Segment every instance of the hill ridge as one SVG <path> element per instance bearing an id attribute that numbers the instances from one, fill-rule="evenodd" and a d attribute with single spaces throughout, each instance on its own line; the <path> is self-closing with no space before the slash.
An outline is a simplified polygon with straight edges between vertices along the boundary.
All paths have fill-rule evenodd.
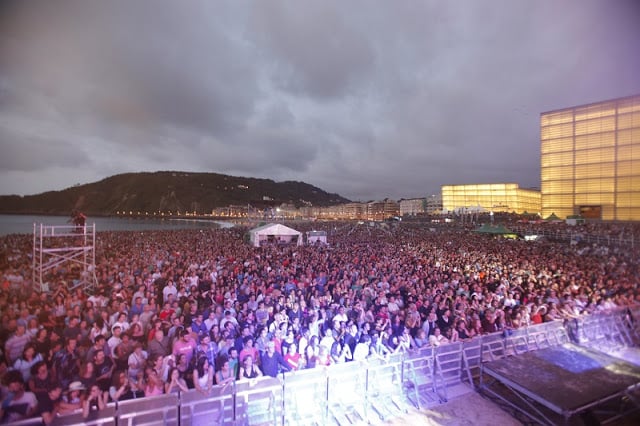
<path id="1" fill-rule="evenodd" d="M 166 171 L 155 172 L 131 172 L 114 175 L 95 182 L 77 185 L 58 191 L 50 191 L 29 196 L 9 195 L 0 196 L 0 213 L 33 214 L 68 214 L 73 210 L 79 210 L 92 215 L 112 215 L 119 211 L 148 212 L 195 212 L 199 214 L 207 214 L 216 208 L 234 205 L 250 205 L 257 208 L 272 207 L 286 203 L 298 206 L 327 206 L 350 202 L 338 194 L 328 193 L 319 188 L 304 182 L 290 180 L 277 182 L 271 179 L 233 176 L 210 172 Z"/>

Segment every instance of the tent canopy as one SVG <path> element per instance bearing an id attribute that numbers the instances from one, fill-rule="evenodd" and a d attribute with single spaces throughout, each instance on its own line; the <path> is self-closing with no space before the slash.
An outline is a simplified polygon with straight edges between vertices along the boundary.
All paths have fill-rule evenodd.
<path id="1" fill-rule="evenodd" d="M 250 236 L 250 240 L 253 246 L 258 247 L 261 242 L 267 241 L 287 243 L 294 242 L 298 245 L 302 245 L 302 234 L 298 231 L 281 224 L 271 223 L 253 229 L 249 231 Z"/>
<path id="2" fill-rule="evenodd" d="M 555 212 L 553 213 L 545 219 L 546 221 L 551 222 L 562 222 L 563 220 L 555 214 Z"/>

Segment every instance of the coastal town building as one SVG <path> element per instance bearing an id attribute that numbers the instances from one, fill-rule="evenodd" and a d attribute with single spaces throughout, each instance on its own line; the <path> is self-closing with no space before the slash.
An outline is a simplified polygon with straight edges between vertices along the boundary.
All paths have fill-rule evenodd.
<path id="1" fill-rule="evenodd" d="M 399 206 L 400 215 L 403 216 L 407 215 L 410 216 L 414 216 L 426 213 L 426 198 L 413 198 L 411 199 L 403 199 L 398 202 Z"/>

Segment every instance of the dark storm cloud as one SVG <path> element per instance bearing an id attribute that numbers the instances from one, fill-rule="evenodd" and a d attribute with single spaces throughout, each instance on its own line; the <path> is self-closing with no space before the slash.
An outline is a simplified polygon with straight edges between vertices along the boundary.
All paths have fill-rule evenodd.
<path id="1" fill-rule="evenodd" d="M 0 171 L 7 172 L 17 171 L 22 172 L 38 172 L 46 169 L 49 164 L 51 168 L 64 167 L 72 168 L 87 161 L 89 157 L 78 145 L 65 140 L 52 140 L 48 135 L 38 136 L 31 134 L 23 134 L 15 133 L 10 129 L 3 128 L 1 121 L 0 124 L 0 160 Z M 20 140 L 20 145 L 8 141 Z"/>
<path id="2" fill-rule="evenodd" d="M 421 196 L 438 191 L 442 184 L 512 181 L 526 187 L 539 185 L 539 114 L 544 111 L 640 93 L 639 10 L 638 2 L 605 0 L 453 2 L 313 1 L 238 2 L 234 1 L 60 1 L 6 1 L 0 10 L 0 193 L 33 193 L 93 181 L 121 172 L 165 170 L 207 171 L 268 178 L 300 180 L 356 200 Z"/>
<path id="3" fill-rule="evenodd" d="M 373 66 L 374 57 L 365 35 L 356 27 L 352 26 L 350 20 L 351 16 L 331 2 L 309 2 L 302 6 L 299 2 L 291 1 L 279 2 L 256 2 L 251 14 L 251 32 L 258 47 L 265 50 L 265 60 L 273 66 L 272 78 L 276 86 L 286 91 L 319 99 L 345 96 L 362 80 Z"/>

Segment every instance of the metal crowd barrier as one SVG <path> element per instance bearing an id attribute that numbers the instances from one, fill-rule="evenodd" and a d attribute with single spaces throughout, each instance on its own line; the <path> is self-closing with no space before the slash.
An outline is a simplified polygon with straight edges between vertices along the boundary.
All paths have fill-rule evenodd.
<path id="1" fill-rule="evenodd" d="M 459 385 L 478 387 L 482 363 L 526 352 L 569 342 L 571 336 L 576 336 L 584 346 L 596 345 L 599 350 L 626 345 L 631 346 L 640 340 L 640 305 L 581 318 L 575 321 L 556 321 L 535 325 L 505 333 L 495 333 L 481 336 L 468 341 L 445 344 L 438 347 L 424 347 L 416 351 L 393 354 L 384 359 L 377 358 L 282 374 L 277 378 L 265 377 L 223 386 L 217 386 L 206 396 L 195 390 L 174 394 L 143 398 L 109 405 L 105 410 L 91 414 L 87 420 L 77 413 L 55 419 L 53 425 L 126 426 L 164 425 L 193 426 L 214 424 L 227 425 L 281 424 L 306 425 L 376 423 L 406 412 L 411 405 L 419 409 L 448 400 L 451 387 Z M 42 423 L 39 418 L 15 423 L 20 426 L 31 426 Z"/>
<path id="2" fill-rule="evenodd" d="M 633 346 L 638 344 L 634 336 L 636 333 L 631 319 L 638 308 L 635 307 L 631 309 L 619 308 L 603 312 L 593 315 L 583 317 L 575 321 L 576 326 L 578 330 L 578 343 L 591 348 L 605 352 L 611 352 L 623 348 Z"/>
<path id="3" fill-rule="evenodd" d="M 494 333 L 488 334 L 480 336 L 481 342 L 481 357 L 482 361 L 488 361 L 493 360 L 500 359 L 507 355 L 504 336 L 502 332 L 498 332 Z"/>
<path id="4" fill-rule="evenodd" d="M 382 421 L 395 417 L 399 414 L 408 412 L 407 401 L 403 398 L 404 392 L 403 372 L 404 364 L 402 361 L 403 354 L 395 354 L 387 361 L 380 359 L 372 359 L 367 362 L 367 382 L 366 391 L 367 403 Z"/>
<path id="5" fill-rule="evenodd" d="M 634 345 L 640 345 L 640 305 L 636 305 L 629 308 L 629 312 L 625 317 L 626 324 L 630 331 Z"/>
<path id="6" fill-rule="evenodd" d="M 235 388 L 235 420 L 236 424 L 258 424 L 271 425 L 281 423 L 284 416 L 283 403 L 283 387 L 281 379 L 265 376 L 259 378 L 247 380 L 237 381 Z"/>
<path id="7" fill-rule="evenodd" d="M 435 348 L 431 347 L 423 347 L 416 351 L 407 353 L 403 362 L 403 387 L 405 391 L 407 400 L 411 401 L 414 405 L 420 409 L 424 405 L 432 402 L 437 399 L 434 369 L 435 359 L 434 352 Z"/>
<path id="8" fill-rule="evenodd" d="M 57 417 L 51 422 L 52 426 L 115 426 L 117 424 L 117 415 L 116 404 L 110 402 L 106 408 L 100 411 L 90 413 L 88 418 L 84 418 L 81 411 L 68 415 Z M 42 420 L 38 417 L 39 423 L 36 424 L 42 424 Z"/>
<path id="9" fill-rule="evenodd" d="M 442 345 L 436 348 L 435 357 L 436 374 L 441 381 L 442 385 L 435 388 L 438 393 L 441 401 L 447 401 L 449 388 L 462 382 L 462 342 L 455 342 L 446 345 Z M 436 380 L 436 384 L 439 382 Z"/>
<path id="10" fill-rule="evenodd" d="M 162 424 L 166 425 L 178 423 L 178 415 L 179 403 L 177 394 L 166 394 L 147 398 L 134 399 L 120 402 L 117 406 L 118 416 L 118 426 L 150 426 Z"/>
<path id="11" fill-rule="evenodd" d="M 363 361 L 353 362 L 333 365 L 328 368 L 329 372 L 328 377 L 328 405 L 330 414 L 339 425 L 345 423 L 349 424 L 365 422 L 368 417 L 368 409 L 366 401 L 367 385 L 367 364 Z"/>
<path id="12" fill-rule="evenodd" d="M 327 424 L 328 408 L 328 373 L 326 367 L 315 367 L 317 368 L 291 372 L 284 375 L 284 408 L 286 415 L 286 423 L 294 425 L 310 425 Z"/>
<path id="13" fill-rule="evenodd" d="M 480 337 L 463 342 L 462 357 L 464 375 L 463 379 L 466 383 L 475 387 L 476 380 L 478 380 L 480 376 L 482 359 L 482 341 Z"/>
<path id="14" fill-rule="evenodd" d="M 210 394 L 205 395 L 198 391 L 192 390 L 180 394 L 180 424 L 186 426 L 214 425 L 216 424 L 220 425 L 231 424 L 234 420 L 234 384 L 229 384 L 224 386 L 214 386 Z"/>

